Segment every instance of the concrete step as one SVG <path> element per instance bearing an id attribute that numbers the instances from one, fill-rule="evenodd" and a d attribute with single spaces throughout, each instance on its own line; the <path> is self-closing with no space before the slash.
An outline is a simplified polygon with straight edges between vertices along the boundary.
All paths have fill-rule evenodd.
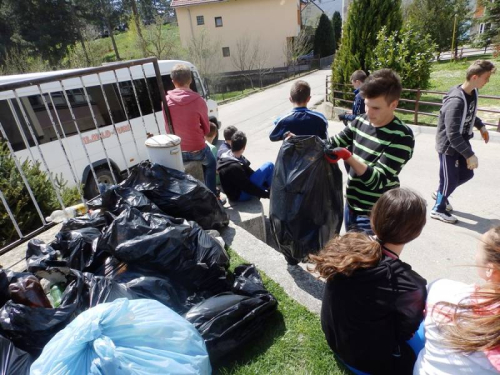
<path id="1" fill-rule="evenodd" d="M 257 268 L 263 272 L 274 281 L 281 285 L 288 295 L 314 313 L 319 314 L 321 309 L 321 304 L 324 288 L 324 282 L 318 279 L 306 270 L 307 265 L 303 264 L 296 266 L 292 266 L 288 265 L 283 255 L 272 248 L 262 241 L 258 239 L 240 226 L 231 221 L 229 226 L 221 230 L 222 237 L 228 246 L 248 262 L 255 264 Z"/>

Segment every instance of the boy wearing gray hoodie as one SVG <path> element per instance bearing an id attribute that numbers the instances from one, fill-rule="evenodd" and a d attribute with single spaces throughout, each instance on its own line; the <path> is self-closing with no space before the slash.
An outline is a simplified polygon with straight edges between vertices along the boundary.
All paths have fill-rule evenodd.
<path id="1" fill-rule="evenodd" d="M 443 100 L 438 123 L 436 137 L 436 149 L 439 155 L 440 165 L 438 192 L 432 193 L 436 203 L 431 212 L 430 217 L 448 223 L 455 223 L 459 220 L 451 214 L 452 208 L 448 201 L 449 197 L 457 187 L 471 179 L 474 174 L 473 170 L 478 167 L 478 159 L 471 148 L 470 140 L 473 136 L 473 126 L 479 130 L 486 144 L 489 140 L 489 133 L 480 118 L 476 116 L 478 99 L 478 90 L 488 83 L 490 77 L 496 70 L 494 64 L 486 60 L 477 60 L 467 69 L 466 80 L 462 85 L 452 87 Z"/>

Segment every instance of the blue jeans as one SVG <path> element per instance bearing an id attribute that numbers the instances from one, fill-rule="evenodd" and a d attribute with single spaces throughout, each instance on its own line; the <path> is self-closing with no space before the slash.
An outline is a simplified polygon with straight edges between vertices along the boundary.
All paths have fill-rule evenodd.
<path id="1" fill-rule="evenodd" d="M 262 190 L 269 190 L 271 186 L 274 169 L 274 164 L 270 162 L 267 162 L 262 165 L 251 175 L 250 180 L 251 182 Z M 241 192 L 240 196 L 238 200 L 241 201 L 249 201 L 253 196 L 245 192 Z"/>
<path id="2" fill-rule="evenodd" d="M 367 215 L 360 215 L 350 208 L 346 202 L 344 213 L 344 220 L 346 232 L 352 231 L 363 232 L 369 235 L 374 235 L 370 225 L 370 217 Z"/>
<path id="3" fill-rule="evenodd" d="M 193 161 L 200 161 L 204 167 L 204 175 L 205 185 L 216 195 L 216 160 L 209 146 L 206 144 L 205 148 L 199 151 L 189 152 L 182 152 L 182 157 L 184 162 Z"/>

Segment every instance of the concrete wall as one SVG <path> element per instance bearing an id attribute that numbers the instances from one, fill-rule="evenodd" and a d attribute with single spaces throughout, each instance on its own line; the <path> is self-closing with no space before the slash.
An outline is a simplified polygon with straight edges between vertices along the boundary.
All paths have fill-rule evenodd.
<path id="1" fill-rule="evenodd" d="M 237 42 L 246 35 L 252 44 L 257 43 L 262 51 L 268 52 L 266 67 L 277 67 L 284 66 L 286 62 L 285 55 L 283 51 L 287 38 L 297 36 L 300 29 L 299 0 L 230 0 L 221 2 L 204 4 L 187 7 L 177 7 L 176 10 L 181 42 L 184 47 L 188 46 L 193 38 L 205 32 L 212 42 L 218 42 L 219 46 L 220 59 L 216 59 L 221 72 L 233 71 L 237 70 L 232 63 L 231 57 L 223 57 L 222 47 L 229 47 L 231 55 L 235 56 L 237 51 Z M 222 17 L 223 27 L 215 27 L 215 17 Z M 197 25 L 197 16 L 204 16 L 204 26 Z"/>

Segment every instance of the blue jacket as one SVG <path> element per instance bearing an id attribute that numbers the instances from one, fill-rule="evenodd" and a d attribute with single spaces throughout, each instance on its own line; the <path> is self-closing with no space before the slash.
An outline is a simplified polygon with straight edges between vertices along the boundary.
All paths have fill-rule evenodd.
<path id="1" fill-rule="evenodd" d="M 364 101 L 359 92 L 361 91 L 357 88 L 354 92 L 355 96 L 353 105 L 352 110 L 352 114 L 347 114 L 345 115 L 345 119 L 350 122 L 352 121 L 358 116 L 365 113 L 365 106 Z"/>
<path id="2" fill-rule="evenodd" d="M 284 139 L 284 133 L 289 131 L 296 135 L 314 135 L 319 137 L 324 140 L 328 139 L 327 132 L 328 122 L 325 116 L 318 112 L 310 110 L 305 107 L 292 108 L 292 111 L 285 115 L 275 120 L 275 126 L 269 135 L 270 141 L 279 141 Z"/>

